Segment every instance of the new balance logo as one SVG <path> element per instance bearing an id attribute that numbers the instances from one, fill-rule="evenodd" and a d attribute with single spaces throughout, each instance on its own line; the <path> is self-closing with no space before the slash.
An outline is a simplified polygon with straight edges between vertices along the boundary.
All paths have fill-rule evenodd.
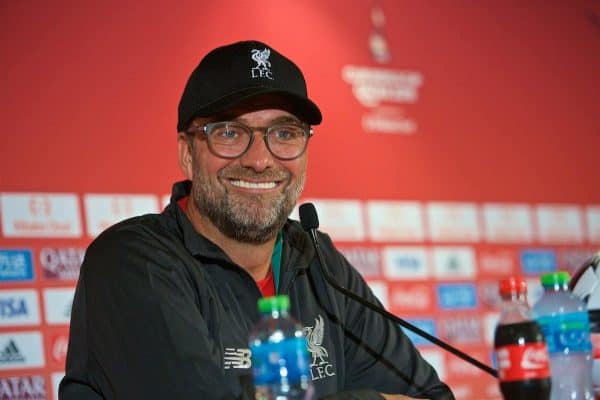
<path id="1" fill-rule="evenodd" d="M 234 348 L 225 348 L 224 353 L 224 369 L 228 369 L 232 368 L 237 369 L 249 369 L 251 366 L 251 353 L 249 349 L 245 348 L 238 349 Z"/>
<path id="2" fill-rule="evenodd" d="M 0 354 L 0 363 L 15 362 L 25 362 L 25 357 L 21 354 L 14 341 L 10 340 L 6 347 L 4 348 Z"/>

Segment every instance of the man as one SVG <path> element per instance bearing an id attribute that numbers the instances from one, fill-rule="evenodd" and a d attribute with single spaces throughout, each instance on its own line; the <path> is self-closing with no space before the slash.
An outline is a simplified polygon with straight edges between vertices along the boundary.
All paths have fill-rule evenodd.
<path id="1" fill-rule="evenodd" d="M 401 394 L 417 398 L 454 399 L 451 393 L 398 327 L 332 289 L 324 280 L 309 237 L 296 222 L 287 219 L 303 189 L 307 160 L 307 146 L 312 133 L 311 126 L 321 123 L 320 109 L 308 98 L 304 78 L 298 66 L 266 44 L 253 40 L 217 48 L 205 56 L 188 80 L 179 104 L 178 147 L 180 167 L 188 180 L 174 184 L 171 202 L 162 214 L 141 216 L 118 223 L 100 235 L 89 247 L 82 267 L 73 306 L 66 374 L 60 386 L 60 399 L 104 398 L 109 399 L 198 399 L 247 398 L 246 385 L 250 371 L 248 336 L 259 317 L 256 302 L 262 295 L 288 294 L 293 315 L 308 330 L 317 326 L 323 331 L 323 340 L 308 347 L 314 353 L 311 374 L 317 398 L 329 395 L 358 398 L 382 398 L 378 393 Z M 370 301 L 377 301 L 357 271 L 336 251 L 327 235 L 318 236 L 329 266 L 338 282 Z"/>

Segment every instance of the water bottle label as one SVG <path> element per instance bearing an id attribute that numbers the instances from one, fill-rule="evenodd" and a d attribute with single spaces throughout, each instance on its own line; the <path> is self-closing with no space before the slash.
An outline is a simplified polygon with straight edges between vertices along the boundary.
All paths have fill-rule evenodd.
<path id="1" fill-rule="evenodd" d="M 251 359 L 255 385 L 264 385 L 286 383 L 290 384 L 310 380 L 309 359 L 305 336 L 285 339 L 277 343 L 267 342 L 251 346 Z"/>
<path id="2" fill-rule="evenodd" d="M 574 312 L 576 313 L 560 314 L 552 316 L 542 316 L 537 320 L 545 336 L 548 347 L 549 353 L 580 352 L 589 352 L 592 348 L 590 337 L 590 327 L 588 314 L 584 312 Z"/>
<path id="3" fill-rule="evenodd" d="M 546 344 L 542 342 L 534 342 L 521 345 L 508 345 L 499 347 L 495 349 L 498 368 L 499 378 L 502 381 L 517 381 L 535 379 L 544 379 L 550 376 L 549 356 Z"/>

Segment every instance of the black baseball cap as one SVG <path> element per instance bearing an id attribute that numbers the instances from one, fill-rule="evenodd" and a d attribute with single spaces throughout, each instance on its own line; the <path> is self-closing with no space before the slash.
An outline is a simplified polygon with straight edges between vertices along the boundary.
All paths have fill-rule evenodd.
<path id="1" fill-rule="evenodd" d="M 264 95 L 274 95 L 283 99 L 290 111 L 304 122 L 313 125 L 321 123 L 322 115 L 317 105 L 308 98 L 306 84 L 303 74 L 296 64 L 265 43 L 257 41 L 241 41 L 214 49 L 205 56 L 191 74 L 184 89 L 178 108 L 178 118 L 177 131 L 184 131 L 194 118 L 212 116 L 253 98 Z"/>

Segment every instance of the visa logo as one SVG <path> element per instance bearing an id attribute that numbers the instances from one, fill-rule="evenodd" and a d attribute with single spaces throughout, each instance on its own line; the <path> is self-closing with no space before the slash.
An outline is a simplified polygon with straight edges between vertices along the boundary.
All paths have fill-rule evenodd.
<path id="1" fill-rule="evenodd" d="M 437 336 L 435 322 L 431 319 L 407 319 L 407 323 L 408 322 L 413 325 L 429 334 L 433 336 Z M 426 339 L 406 328 L 402 327 L 402 329 L 411 341 L 416 345 L 432 345 L 432 342 Z"/>
<path id="2" fill-rule="evenodd" d="M 28 314 L 27 305 L 25 299 L 7 298 L 9 299 L 0 299 L 0 318 L 10 318 L 20 316 L 25 316 Z"/>
<path id="3" fill-rule="evenodd" d="M 442 309 L 472 309 L 477 308 L 477 302 L 476 289 L 474 284 L 440 284 L 437 286 L 438 306 Z"/>
<path id="4" fill-rule="evenodd" d="M 557 271 L 557 260 L 555 252 L 550 250 L 523 250 L 520 255 L 521 268 L 523 273 L 529 275 L 539 275 L 544 273 Z"/>
<path id="5" fill-rule="evenodd" d="M 33 269 L 32 254 L 30 250 L 22 249 L 17 250 L 15 249 L 2 249 L 0 252 L 0 281 L 10 282 L 17 281 L 32 281 L 34 276 Z"/>

